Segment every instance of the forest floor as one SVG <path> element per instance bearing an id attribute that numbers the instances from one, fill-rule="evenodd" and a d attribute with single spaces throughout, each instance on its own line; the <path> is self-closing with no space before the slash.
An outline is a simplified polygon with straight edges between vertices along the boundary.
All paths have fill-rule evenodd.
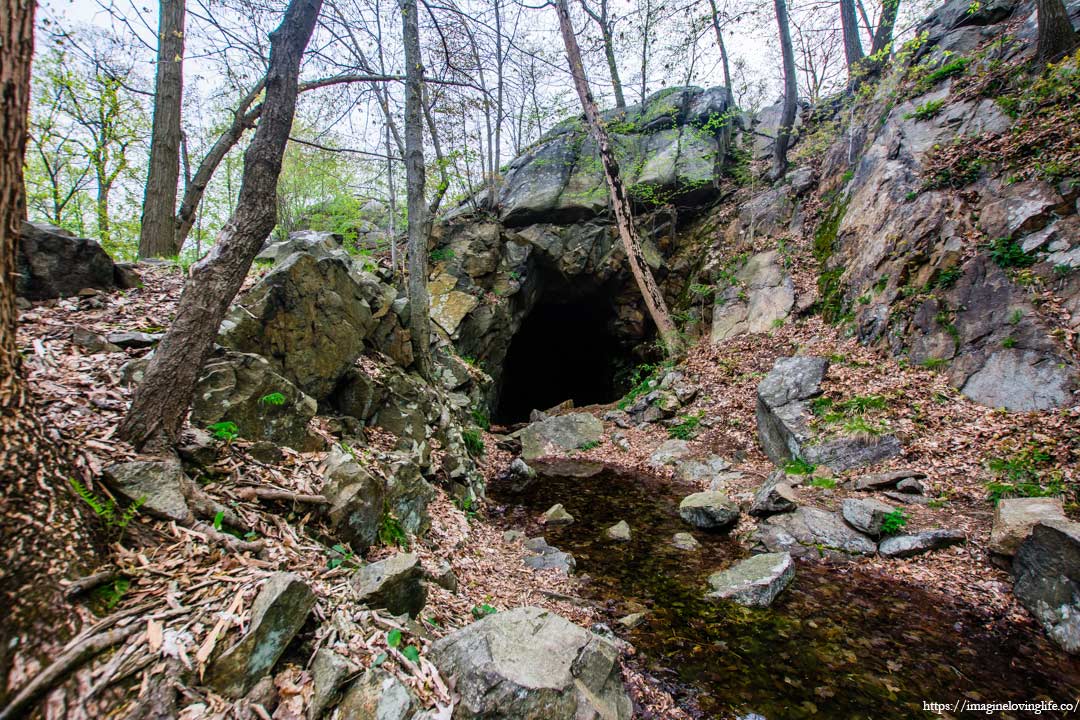
<path id="1" fill-rule="evenodd" d="M 139 692 L 183 665 L 200 676 L 213 652 L 235 628 L 246 626 L 259 582 L 274 571 L 295 571 L 316 591 L 318 630 L 309 655 L 293 657 L 275 679 L 279 717 L 299 717 L 311 694 L 310 656 L 323 644 L 336 642 L 360 668 L 371 666 L 386 650 L 386 630 L 399 626 L 422 653 L 414 665 L 393 654 L 382 666 L 400 677 L 430 706 L 448 699 L 449 690 L 423 652 L 435 638 L 472 621 L 478 609 L 534 605 L 548 608 L 586 627 L 607 619 L 584 595 L 577 581 L 553 570 L 534 571 L 524 566 L 525 548 L 478 512 L 460 510 L 440 489 L 431 507 L 432 531 L 413 547 L 428 568 L 448 561 L 460 582 L 456 595 L 432 584 L 422 617 L 404 626 L 389 616 L 354 610 L 347 580 L 357 560 L 328 549 L 320 540 L 320 522 L 304 504 L 248 500 L 242 489 L 255 484 L 298 493 L 318 492 L 325 453 L 298 453 L 286 449 L 281 463 L 259 463 L 241 440 L 221 447 L 214 474 L 199 479 L 208 494 L 234 509 L 266 547 L 258 557 L 230 553 L 196 531 L 138 514 L 126 528 L 113 529 L 116 580 L 97 589 L 80 608 L 86 626 L 146 624 L 116 651 L 83 668 L 48 700 L 48 717 L 103 717 L 135 703 Z M 876 394 L 886 401 L 871 417 L 901 438 L 903 454 L 882 464 L 838 477 L 894 468 L 914 468 L 926 473 L 933 506 L 905 505 L 909 530 L 958 527 L 968 534 L 967 544 L 907 560 L 861 559 L 854 566 L 932 591 L 981 612 L 988 623 L 1032 621 L 1011 595 L 1007 574 L 992 565 L 987 547 L 994 508 L 987 495 L 991 459 L 1034 463 L 1029 470 L 1043 477 L 1056 472 L 1069 486 L 1080 463 L 1080 418 L 1077 410 L 1008 414 L 969 403 L 933 371 L 907 367 L 838 335 L 836 329 L 813 318 L 788 324 L 767 335 L 734 339 L 720 348 L 704 344 L 693 348 L 680 368 L 699 388 L 698 395 L 681 413 L 700 416 L 700 430 L 690 447 L 730 458 L 743 477 L 730 493 L 750 492 L 774 469 L 757 444 L 754 414 L 756 385 L 778 357 L 800 353 L 831 358 L 824 392 L 835 399 Z M 90 353 L 71 340 L 76 326 L 101 335 L 120 330 L 156 332 L 168 325 L 184 281 L 179 270 L 170 266 L 140 266 L 145 286 L 136 290 L 38 303 L 20 317 L 19 342 L 39 411 L 79 455 L 90 476 L 98 477 L 107 465 L 132 459 L 136 454 L 114 435 L 132 393 L 123 380 L 122 365 L 150 349 Z M 608 422 L 603 443 L 574 457 L 599 460 L 618 468 L 665 477 L 671 472 L 650 467 L 648 457 L 670 434 L 660 425 L 619 430 L 629 441 L 629 450 L 619 450 L 609 439 L 616 428 Z M 629 687 L 647 717 L 682 718 L 670 697 L 636 670 L 624 669 Z M 238 707 L 203 687 L 184 687 L 182 717 L 224 717 Z M 804 502 L 835 510 L 849 493 L 839 484 L 834 488 L 802 487 Z M 508 465 L 513 456 L 496 446 L 500 438 L 488 434 L 483 469 L 490 481 Z M 374 463 L 394 439 L 372 431 L 367 458 Z M 343 617 L 363 630 L 344 641 L 329 629 Z M 744 539 L 754 527 L 746 517 L 733 534 Z M 89 490 L 104 499 L 108 490 L 93 485 Z M 600 417 L 612 407 L 586 408 Z M 37 668 L 24 667 L 22 680 L 33 675 Z M 369 560 L 391 551 L 372 551 Z"/>

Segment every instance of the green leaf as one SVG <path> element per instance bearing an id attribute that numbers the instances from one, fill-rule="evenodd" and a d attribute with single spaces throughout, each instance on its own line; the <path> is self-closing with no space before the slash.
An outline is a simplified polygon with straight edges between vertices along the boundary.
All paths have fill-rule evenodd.
<path id="1" fill-rule="evenodd" d="M 401 644 L 402 638 L 402 632 L 398 629 L 393 629 L 388 633 L 386 638 L 388 646 L 392 648 L 396 648 Z"/>
<path id="2" fill-rule="evenodd" d="M 411 645 L 406 647 L 402 650 L 402 654 L 413 663 L 418 663 L 420 654 L 419 648 L 415 646 Z"/>
<path id="3" fill-rule="evenodd" d="M 215 516 L 213 521 L 213 525 L 214 529 L 220 532 L 222 529 L 224 515 L 224 511 L 218 511 Z"/>

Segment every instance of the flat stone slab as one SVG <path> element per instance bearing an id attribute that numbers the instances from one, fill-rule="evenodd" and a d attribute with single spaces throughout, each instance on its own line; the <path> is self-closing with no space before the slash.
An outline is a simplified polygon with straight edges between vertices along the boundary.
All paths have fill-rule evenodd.
<path id="1" fill-rule="evenodd" d="M 572 555 L 548 544 L 543 536 L 529 539 L 525 542 L 525 546 L 532 554 L 524 559 L 525 565 L 535 570 L 556 569 L 568 576 L 576 567 L 576 561 Z"/>
<path id="2" fill-rule="evenodd" d="M 680 502 L 679 511 L 680 516 L 689 523 L 701 529 L 719 531 L 728 529 L 738 522 L 741 512 L 738 506 L 734 503 L 723 493 L 716 491 L 705 491 L 687 496 Z"/>
<path id="3" fill-rule="evenodd" d="M 383 608 L 395 615 L 406 613 L 414 617 L 423 609 L 427 598 L 427 588 L 424 582 L 424 572 L 417 555 L 410 553 L 399 553 L 383 560 L 364 566 L 357 571 L 353 581 L 353 586 L 357 594 L 357 600 L 373 609 Z"/>
<path id="4" fill-rule="evenodd" d="M 588 413 L 573 413 L 549 418 L 529 425 L 521 432 L 522 458 L 528 463 L 545 456 L 562 454 L 600 441 L 603 433 L 603 423 Z"/>
<path id="5" fill-rule="evenodd" d="M 877 543 L 865 535 L 848 526 L 838 514 L 812 507 L 803 506 L 791 513 L 772 516 L 758 525 L 758 539 L 769 552 L 790 552 L 793 556 L 812 559 L 823 558 L 835 560 L 844 560 L 856 555 L 873 555 L 877 549 Z"/>
<path id="6" fill-rule="evenodd" d="M 793 579 L 795 572 L 794 564 L 790 552 L 758 554 L 741 561 L 732 567 L 709 576 L 708 582 L 712 590 L 706 597 L 717 599 L 727 599 L 749 607 L 768 607 L 776 597 Z"/>
<path id="7" fill-rule="evenodd" d="M 689 533 L 675 533 L 671 541 L 673 546 L 680 550 L 687 551 L 697 551 L 701 546 L 694 536 Z"/>
<path id="8" fill-rule="evenodd" d="M 966 542 L 966 536 L 964 532 L 958 530 L 936 529 L 913 534 L 888 537 L 880 542 L 878 550 L 881 556 L 891 558 L 906 558 Z"/>
<path id="9" fill-rule="evenodd" d="M 1014 583 L 1013 593 L 1035 617 L 1053 640 L 1070 654 L 1080 654 L 1080 523 L 1064 520 L 1047 520 L 1038 522 L 1017 550 L 1013 565 Z"/>

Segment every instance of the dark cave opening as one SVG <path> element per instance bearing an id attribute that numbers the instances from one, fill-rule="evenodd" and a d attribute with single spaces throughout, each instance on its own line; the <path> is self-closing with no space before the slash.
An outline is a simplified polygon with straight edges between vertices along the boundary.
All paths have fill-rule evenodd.
<path id="1" fill-rule="evenodd" d="M 617 397 L 616 372 L 621 365 L 624 351 L 612 333 L 612 309 L 607 301 L 593 297 L 566 303 L 540 303 L 528 315 L 510 344 L 502 371 L 501 386 L 495 421 L 508 424 L 527 421 L 533 409 L 545 410 L 571 399 L 576 407 L 613 401 Z"/>

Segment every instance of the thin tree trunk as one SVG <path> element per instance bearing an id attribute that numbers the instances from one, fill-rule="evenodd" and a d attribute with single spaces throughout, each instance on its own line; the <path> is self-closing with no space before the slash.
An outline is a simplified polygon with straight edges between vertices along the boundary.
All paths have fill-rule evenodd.
<path id="1" fill-rule="evenodd" d="M 871 74 L 876 75 L 884 66 L 886 59 L 880 55 L 887 51 L 892 42 L 893 36 L 900 0 L 883 0 L 882 14 L 874 34 L 870 54 L 874 59 L 872 66 L 868 69 Z"/>
<path id="2" fill-rule="evenodd" d="M 719 19 L 718 11 L 715 0 L 710 0 L 710 5 L 712 17 L 712 23 L 714 30 L 718 47 L 721 57 L 724 85 L 728 90 L 730 94 L 731 91 L 731 80 L 728 56 Z"/>
<path id="3" fill-rule="evenodd" d="M 860 32 L 854 4 L 854 0 L 839 0 L 840 10 L 845 56 L 847 64 L 849 80 L 849 88 L 853 88 L 856 84 L 858 67 L 864 56 L 860 36 Z"/>
<path id="4" fill-rule="evenodd" d="M 787 153 L 797 108 L 797 82 L 794 55 L 785 0 L 774 0 L 776 18 L 777 20 L 783 60 L 784 84 L 784 93 L 781 120 L 775 141 L 771 178 L 774 181 L 783 177 L 787 168 Z"/>
<path id="5" fill-rule="evenodd" d="M 1074 29 L 1070 18 L 1062 0 L 1036 0 L 1036 4 L 1038 31 L 1036 61 L 1041 64 L 1058 61 L 1070 53 L 1080 45 L 1080 37 Z"/>
<path id="6" fill-rule="evenodd" d="M 23 376 L 16 336 L 17 314 L 14 283 L 19 233 L 26 213 L 23 171 L 27 133 L 35 2 L 31 0 L 0 0 L 0 131 L 0 352 L 0 548 L 0 604 L 0 706 L 6 705 L 11 694 L 7 685 L 13 663 L 27 668 L 58 648 L 70 636 L 77 618 L 66 601 L 59 580 L 75 578 L 89 570 L 89 560 L 105 550 L 97 535 L 97 523 L 70 489 L 69 478 L 87 478 L 72 464 L 69 445 L 54 430 L 48 433 L 36 415 L 33 398 Z"/>
<path id="7" fill-rule="evenodd" d="M 185 11 L 185 0 L 159 0 L 159 39 L 153 119 L 148 174 L 145 189 L 140 233 L 139 254 L 140 258 L 178 255 L 181 248 L 176 245 L 175 218 L 180 159 Z"/>
<path id="8" fill-rule="evenodd" d="M 415 365 L 420 375 L 429 381 L 433 375 L 430 351 L 430 306 L 427 286 L 428 276 L 428 230 L 423 147 L 422 84 L 423 71 L 416 0 L 400 0 L 405 60 L 405 116 L 404 121 L 408 243 L 408 293 L 410 309 L 410 333 Z"/>
<path id="9" fill-rule="evenodd" d="M 291 0 L 280 26 L 270 34 L 270 59 L 266 77 L 266 96 L 261 109 L 261 119 L 244 157 L 244 171 L 236 210 L 217 236 L 216 244 L 207 257 L 193 266 L 179 303 L 176 318 L 156 350 L 119 431 L 137 447 L 164 448 L 174 443 L 190 405 L 194 386 L 229 304 L 240 288 L 254 258 L 275 225 L 277 206 L 276 188 L 295 110 L 300 62 L 321 8 L 322 0 Z"/>
<path id="10" fill-rule="evenodd" d="M 682 352 L 682 341 L 672 321 L 663 297 L 641 253 L 633 220 L 630 204 L 621 181 L 619 167 L 592 95 L 584 69 L 578 44 L 574 32 L 566 0 L 557 0 L 556 7 L 571 73 L 591 133 L 598 147 L 611 199 L 615 219 L 631 270 L 640 289 L 648 311 L 670 356 Z"/>
<path id="11" fill-rule="evenodd" d="M 586 0 L 582 0 L 582 7 L 590 17 L 597 24 L 601 31 L 605 54 L 614 94 L 616 108 L 622 109 L 626 107 L 625 99 L 621 80 L 618 69 L 617 59 L 614 46 L 613 29 L 613 23 L 609 15 L 609 0 L 600 0 L 600 13 L 596 14 L 588 5 Z"/>

